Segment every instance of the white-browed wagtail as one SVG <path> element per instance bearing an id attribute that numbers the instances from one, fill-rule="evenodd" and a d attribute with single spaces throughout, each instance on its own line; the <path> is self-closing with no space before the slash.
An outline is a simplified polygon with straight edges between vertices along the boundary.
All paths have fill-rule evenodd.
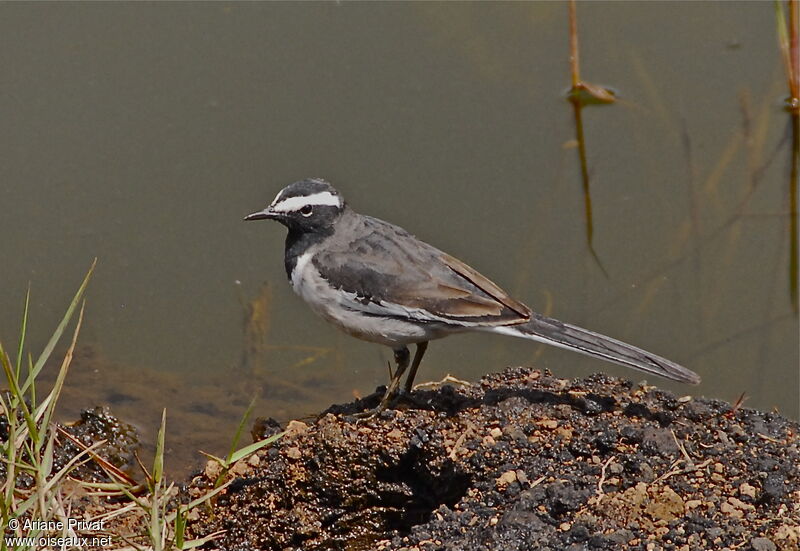
<path id="1" fill-rule="evenodd" d="M 286 186 L 266 209 L 246 216 L 245 220 L 275 219 L 288 228 L 285 250 L 285 268 L 293 289 L 318 314 L 353 336 L 392 347 L 397 367 L 377 411 L 384 410 L 396 392 L 410 359 L 408 344 L 416 344 L 416 351 L 405 385 L 406 392 L 411 390 L 416 372 L 430 340 L 468 331 L 483 331 L 540 341 L 673 380 L 693 384 L 701 382 L 697 374 L 667 359 L 609 337 L 538 314 L 510 296 L 494 283 L 463 262 L 416 238 L 402 228 L 352 210 L 333 186 L 321 179 L 306 179 Z"/>

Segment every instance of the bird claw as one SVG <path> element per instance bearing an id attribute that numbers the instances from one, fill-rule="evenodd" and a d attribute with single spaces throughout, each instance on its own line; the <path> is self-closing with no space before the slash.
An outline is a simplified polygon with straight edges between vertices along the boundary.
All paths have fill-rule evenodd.
<path id="1" fill-rule="evenodd" d="M 390 404 L 407 395 L 408 393 L 401 389 L 396 390 L 390 394 L 390 390 L 388 388 L 377 407 L 351 415 L 356 419 L 361 420 L 371 419 L 379 416 L 383 412 L 387 410 Z"/>
<path id="2" fill-rule="evenodd" d="M 377 407 L 357 413 L 352 415 L 357 421 L 357 423 L 363 421 L 376 417 L 386 408 L 382 408 L 378 405 Z"/>

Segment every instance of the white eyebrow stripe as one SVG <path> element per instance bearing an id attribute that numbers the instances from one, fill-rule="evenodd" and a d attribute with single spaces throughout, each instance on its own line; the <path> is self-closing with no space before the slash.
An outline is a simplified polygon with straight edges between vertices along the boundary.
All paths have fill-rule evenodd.
<path id="1" fill-rule="evenodd" d="M 283 213 L 296 211 L 307 205 L 314 206 L 332 206 L 341 207 L 341 201 L 339 196 L 327 191 L 305 196 L 292 197 L 282 200 L 277 199 L 272 205 L 273 212 L 283 212 Z"/>

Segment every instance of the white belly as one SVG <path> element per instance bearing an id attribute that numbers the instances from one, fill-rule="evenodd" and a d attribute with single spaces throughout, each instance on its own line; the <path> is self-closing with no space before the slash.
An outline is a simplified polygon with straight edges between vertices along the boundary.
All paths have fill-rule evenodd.
<path id="1" fill-rule="evenodd" d="M 394 347 L 431 340 L 446 335 L 433 325 L 406 322 L 400 319 L 368 315 L 352 308 L 357 304 L 355 297 L 334 289 L 321 277 L 311 261 L 312 252 L 307 252 L 298 258 L 291 277 L 291 284 L 295 292 L 320 316 L 336 325 L 349 334 L 361 339 Z"/>

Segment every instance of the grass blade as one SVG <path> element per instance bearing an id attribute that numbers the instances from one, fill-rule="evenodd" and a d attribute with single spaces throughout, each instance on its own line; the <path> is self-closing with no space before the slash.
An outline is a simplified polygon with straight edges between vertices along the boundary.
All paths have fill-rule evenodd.
<path id="1" fill-rule="evenodd" d="M 232 454 L 229 458 L 229 465 L 251 454 L 269 444 L 273 443 L 286 433 L 282 432 L 246 446 Z"/>
<path id="2" fill-rule="evenodd" d="M 156 487 L 161 482 L 163 474 L 164 460 L 165 438 L 166 416 L 166 408 L 163 409 L 161 425 L 159 430 L 153 468 L 153 482 Z"/>
<path id="3" fill-rule="evenodd" d="M 19 341 L 16 368 L 16 376 L 18 380 L 20 376 L 22 360 L 25 340 L 28 316 L 29 309 L 30 289 L 30 283 L 29 285 L 26 294 L 23 312 Z"/>
<path id="4" fill-rule="evenodd" d="M 7 354 L 0 343 L 0 362 L 7 378 L 9 389 L 16 403 L 11 404 L 12 415 L 15 407 L 21 408 L 24 419 L 31 437 L 33 437 L 38 434 L 38 430 L 30 411 L 24 399 L 24 394 L 19 385 L 18 380 L 15 375 L 15 371 L 11 365 L 9 358 Z"/>
<path id="5" fill-rule="evenodd" d="M 253 411 L 256 402 L 256 398 L 254 395 L 237 428 L 227 457 L 227 464 L 229 467 L 234 460 L 232 459 L 234 455 L 243 431 Z"/>
<path id="6" fill-rule="evenodd" d="M 174 522 L 175 546 L 179 549 L 184 549 L 184 538 L 187 521 L 187 516 L 179 503 L 176 513 Z"/>
<path id="7" fill-rule="evenodd" d="M 85 302 L 81 306 L 81 307 L 71 343 L 65 355 L 55 383 L 48 397 L 45 401 L 47 404 L 44 410 L 42 420 L 43 434 L 50 425 L 53 413 L 59 397 L 72 359 L 78 336 L 82 324 Z"/>
<path id="8" fill-rule="evenodd" d="M 20 388 L 21 393 L 25 393 L 34 381 L 50 356 L 70 320 L 73 313 L 80 301 L 82 297 L 97 263 L 97 259 L 95 258 L 81 285 L 72 300 L 64 316 L 34 365 L 34 368 Z"/>

